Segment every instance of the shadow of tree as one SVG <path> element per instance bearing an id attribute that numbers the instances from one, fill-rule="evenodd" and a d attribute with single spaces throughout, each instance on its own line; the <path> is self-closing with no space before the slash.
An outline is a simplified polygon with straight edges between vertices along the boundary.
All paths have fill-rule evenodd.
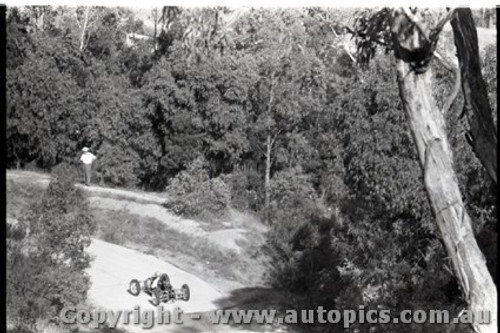
<path id="1" fill-rule="evenodd" d="M 220 299 L 215 302 L 218 308 L 222 310 L 252 310 L 275 312 L 277 317 L 283 317 L 287 309 L 293 309 L 297 307 L 292 303 L 290 295 L 284 291 L 263 287 L 248 287 L 233 290 L 230 294 L 225 297 Z M 230 331 L 235 329 L 240 330 L 246 330 L 254 332 L 294 332 L 301 333 L 307 331 L 297 325 L 284 323 L 278 324 L 275 318 L 274 323 L 258 323 L 255 319 L 251 322 L 246 324 L 231 322 L 224 324 L 217 324 L 226 326 Z M 208 320 L 211 325 L 209 313 L 202 313 L 202 320 Z"/>

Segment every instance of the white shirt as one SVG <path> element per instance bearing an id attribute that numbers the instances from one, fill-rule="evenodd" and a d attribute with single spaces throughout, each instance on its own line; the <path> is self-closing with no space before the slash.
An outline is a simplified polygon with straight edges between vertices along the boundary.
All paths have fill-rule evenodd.
<path id="1" fill-rule="evenodd" d="M 85 164 L 91 164 L 96 158 L 96 156 L 90 152 L 84 152 L 79 160 Z"/>

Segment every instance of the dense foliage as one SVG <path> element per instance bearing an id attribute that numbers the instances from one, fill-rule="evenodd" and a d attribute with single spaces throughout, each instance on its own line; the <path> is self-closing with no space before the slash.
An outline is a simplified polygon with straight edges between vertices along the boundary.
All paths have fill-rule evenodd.
<path id="1" fill-rule="evenodd" d="M 210 178 L 207 169 L 208 165 L 207 161 L 202 158 L 197 158 L 188 165 L 186 170 L 182 171 L 173 178 L 171 183 L 167 186 L 167 190 L 172 198 L 164 205 L 178 215 L 209 220 L 224 216 L 228 212 L 231 198 L 230 189 L 220 177 Z"/>
<path id="2" fill-rule="evenodd" d="M 85 300 L 90 283 L 89 278 L 85 271 L 89 267 L 91 260 L 90 256 L 86 251 L 96 227 L 92 219 L 87 200 L 81 190 L 75 188 L 71 178 L 71 169 L 67 167 L 59 167 L 56 171 L 57 179 L 52 181 L 42 197 L 31 207 L 22 214 L 17 224 L 7 224 L 7 307 L 9 320 L 15 325 L 41 331 L 48 322 L 57 323 L 60 311 L 66 306 L 74 306 Z"/>
<path id="3" fill-rule="evenodd" d="M 76 155 L 83 145 L 90 145 L 97 156 L 95 166 L 98 181 L 116 186 L 136 186 L 168 192 L 172 199 L 167 207 L 180 214 L 201 218 L 218 218 L 231 207 L 262 212 L 267 190 L 269 197 L 268 219 L 271 229 L 266 247 L 274 262 L 269 281 L 277 288 L 289 291 L 301 308 L 316 306 L 354 308 L 361 304 L 393 310 L 427 308 L 461 310 L 461 294 L 446 261 L 423 185 L 421 171 L 400 101 L 391 56 L 373 49 L 370 67 L 359 68 L 348 46 L 344 25 L 352 24 L 355 9 L 331 11 L 319 8 L 233 11 L 224 8 L 164 10 L 163 24 L 150 38 L 127 44 L 127 34 L 147 31 L 130 11 L 114 8 L 93 8 L 89 13 L 93 23 L 82 32 L 83 8 L 22 7 L 9 9 L 7 20 L 7 163 L 10 168 L 32 165 L 49 170 L 64 162 L 74 166 Z M 465 123 L 460 116 L 462 99 L 460 94 L 447 115 L 449 135 L 454 151 L 455 165 L 467 207 L 473 218 L 475 230 L 492 272 L 496 271 L 496 190 L 462 134 Z M 491 102 L 496 111 L 496 45 L 483 49 L 484 78 L 488 84 Z M 453 85 L 454 76 L 434 62 L 436 99 L 441 106 Z M 54 183 L 38 210 L 58 206 L 51 194 L 66 189 L 62 183 Z M 440 332 L 450 328 L 420 326 L 407 328 L 414 332 Z M 442 50 L 454 52 L 452 37 L 443 33 Z M 487 27 L 491 12 L 475 12 Z M 270 170 L 270 185 L 265 187 L 266 169 Z M 392 331 L 389 324 L 376 331 Z"/>

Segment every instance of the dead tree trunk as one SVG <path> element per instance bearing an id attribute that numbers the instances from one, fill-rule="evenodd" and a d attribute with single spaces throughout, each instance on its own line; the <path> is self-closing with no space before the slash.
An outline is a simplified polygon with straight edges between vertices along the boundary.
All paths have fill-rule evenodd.
<path id="1" fill-rule="evenodd" d="M 426 61 L 433 55 L 433 44 L 423 37 L 415 25 L 400 11 L 395 11 L 391 23 L 391 30 L 393 35 L 399 91 L 417 149 L 424 176 L 425 187 L 447 252 L 464 295 L 472 311 L 491 311 L 491 321 L 489 325 L 480 325 L 475 321 L 473 327 L 476 332 L 487 333 L 497 332 L 497 294 L 496 287 L 487 268 L 485 259 L 478 246 L 471 225 L 471 220 L 465 209 L 453 167 L 452 152 L 447 139 L 444 116 L 438 108 L 432 94 L 431 85 L 431 72 Z M 415 59 L 415 54 L 423 58 Z"/>
<path id="2" fill-rule="evenodd" d="M 458 8 L 451 21 L 461 74 L 462 89 L 465 101 L 464 112 L 466 114 L 469 124 L 468 141 L 472 145 L 474 152 L 481 162 L 494 182 L 497 183 L 497 135 L 488 98 L 487 88 L 482 76 L 481 72 L 477 33 L 470 8 Z"/>

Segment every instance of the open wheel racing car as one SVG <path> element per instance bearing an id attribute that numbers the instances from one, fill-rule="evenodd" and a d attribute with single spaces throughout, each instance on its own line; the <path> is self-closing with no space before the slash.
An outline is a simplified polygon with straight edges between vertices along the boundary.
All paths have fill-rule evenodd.
<path id="1" fill-rule="evenodd" d="M 142 291 L 151 297 L 150 303 L 154 306 L 157 306 L 163 303 L 173 302 L 178 300 L 182 300 L 187 302 L 190 298 L 190 290 L 188 284 L 183 284 L 180 289 L 174 289 L 170 283 L 170 279 L 167 273 L 160 274 L 158 271 L 153 276 L 141 281 L 134 279 L 130 281 L 128 292 L 134 296 L 138 296 Z"/>

